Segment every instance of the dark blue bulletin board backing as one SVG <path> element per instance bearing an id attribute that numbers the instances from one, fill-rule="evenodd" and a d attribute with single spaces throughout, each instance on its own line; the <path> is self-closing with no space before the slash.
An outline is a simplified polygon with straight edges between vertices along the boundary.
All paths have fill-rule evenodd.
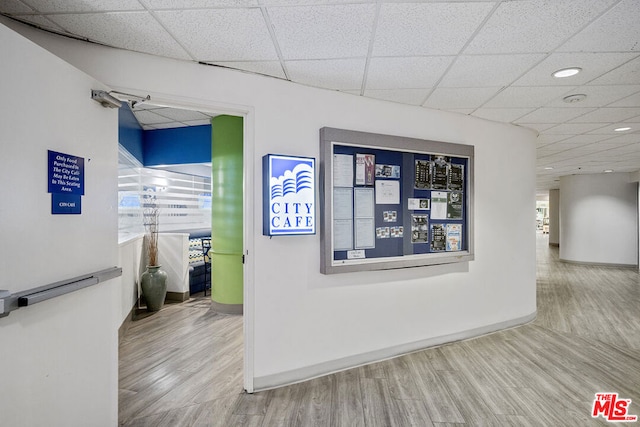
<path id="1" fill-rule="evenodd" d="M 458 224 L 462 225 L 460 251 L 468 250 L 468 238 L 466 194 L 468 187 L 467 173 L 468 169 L 468 159 L 464 157 L 448 157 L 449 164 L 460 165 L 464 166 L 462 219 L 431 219 L 431 210 L 410 210 L 408 204 L 410 198 L 425 199 L 431 200 L 432 191 L 449 191 L 445 189 L 441 190 L 421 189 L 414 188 L 416 171 L 415 160 L 431 160 L 436 155 L 391 150 L 375 149 L 368 147 L 349 146 L 334 144 L 333 149 L 333 154 L 353 155 L 355 171 L 355 154 L 371 154 L 375 156 L 375 165 L 400 166 L 400 178 L 374 178 L 377 180 L 382 179 L 399 181 L 400 191 L 400 204 L 375 204 L 375 228 L 402 227 L 403 231 L 401 237 L 390 237 L 380 238 L 376 235 L 375 248 L 365 250 L 366 259 L 392 257 L 418 254 L 439 253 L 443 251 L 432 251 L 431 247 L 432 235 L 431 224 Z M 428 240 L 424 243 L 417 243 L 412 241 L 412 215 L 428 215 Z M 347 260 L 347 250 L 333 251 L 333 260 Z M 385 213 L 395 212 L 395 222 L 385 221 Z M 354 188 L 367 187 L 359 185 L 354 183 Z M 375 188 L 373 185 L 367 188 Z"/>

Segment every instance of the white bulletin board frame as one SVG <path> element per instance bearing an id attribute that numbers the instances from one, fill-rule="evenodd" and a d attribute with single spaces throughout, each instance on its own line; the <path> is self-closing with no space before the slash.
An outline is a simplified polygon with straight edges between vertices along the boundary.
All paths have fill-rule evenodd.
<path id="1" fill-rule="evenodd" d="M 320 158 L 319 162 L 320 180 L 320 217 L 321 273 L 328 274 L 403 268 L 466 262 L 474 260 L 474 149 L 472 145 L 426 140 L 354 131 L 326 127 L 320 129 Z M 466 213 L 464 224 L 466 240 L 465 249 L 453 252 L 426 253 L 366 258 L 359 257 L 349 257 L 345 259 L 334 259 L 334 251 L 343 249 L 335 247 L 334 242 L 333 194 L 334 184 L 333 170 L 334 146 L 347 146 L 365 150 L 385 150 L 402 153 L 412 153 L 422 155 L 440 155 L 466 159 L 467 165 L 463 175 L 466 186 L 464 194 L 463 208 Z M 406 208 L 410 195 L 403 195 L 400 204 Z M 404 223 L 404 234 L 409 233 L 411 227 Z"/>

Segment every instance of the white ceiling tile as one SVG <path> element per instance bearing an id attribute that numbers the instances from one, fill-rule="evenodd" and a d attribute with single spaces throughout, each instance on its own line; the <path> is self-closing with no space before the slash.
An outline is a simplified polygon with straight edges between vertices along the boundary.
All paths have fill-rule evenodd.
<path id="1" fill-rule="evenodd" d="M 506 109 L 508 108 L 480 108 L 475 111 L 472 115 L 478 117 L 490 120 L 509 123 L 533 111 L 533 109 L 529 108 L 522 109 L 520 108 Z"/>
<path id="2" fill-rule="evenodd" d="M 595 143 L 601 141 L 604 137 L 601 135 L 594 135 L 587 134 L 583 135 L 577 135 L 566 139 L 561 142 L 564 143 L 578 145 L 582 146 Z"/>
<path id="3" fill-rule="evenodd" d="M 581 144 L 571 143 L 565 142 L 567 141 L 564 141 L 546 146 L 539 150 L 542 151 L 549 152 L 554 150 L 558 152 L 570 150 L 581 147 Z"/>
<path id="4" fill-rule="evenodd" d="M 409 58 L 372 58 L 369 64 L 366 89 L 374 89 L 430 88 L 435 85 L 451 62 L 452 57 L 411 57 Z"/>
<path id="5" fill-rule="evenodd" d="M 366 59 L 361 59 L 310 60 L 298 61 L 286 61 L 285 64 L 291 79 L 296 82 L 312 86 L 338 90 L 354 90 L 361 88 Z"/>
<path id="6" fill-rule="evenodd" d="M 630 51 L 636 51 L 640 49 L 640 8 L 637 0 L 622 0 L 621 2 L 596 20 L 562 46 L 558 51 L 589 51 L 593 52 Z M 582 5 L 583 1 L 573 3 Z"/>
<path id="7" fill-rule="evenodd" d="M 541 134 L 537 137 L 536 144 L 539 148 L 540 147 L 555 143 L 562 140 L 567 139 L 567 135 L 555 135 L 545 134 Z"/>
<path id="8" fill-rule="evenodd" d="M 640 106 L 640 92 L 633 95 L 629 96 L 607 106 L 612 107 L 636 107 Z"/>
<path id="9" fill-rule="evenodd" d="M 579 107 L 602 107 L 622 99 L 635 92 L 640 92 L 640 85 L 633 85 L 623 86 L 620 85 L 616 86 L 582 86 L 574 88 L 569 92 L 549 103 L 545 106 L 552 107 L 572 107 L 578 105 L 577 103 L 567 103 L 563 101 L 563 97 L 575 94 L 582 94 L 587 95 L 586 99 L 579 102 Z M 640 107 L 639 103 L 635 105 Z"/>
<path id="10" fill-rule="evenodd" d="M 626 135 L 631 133 L 640 132 L 640 121 L 635 122 L 626 122 L 620 123 L 608 124 L 598 129 L 588 132 L 591 134 L 618 136 Z M 631 130 L 623 132 L 615 132 L 614 129 L 619 128 L 624 126 L 633 128 Z"/>
<path id="11" fill-rule="evenodd" d="M 541 133 L 546 130 L 557 125 L 558 124 L 540 123 L 522 123 L 518 120 L 514 121 L 514 122 L 523 127 L 526 127 L 535 130 L 540 133 Z"/>
<path id="12" fill-rule="evenodd" d="M 560 148 L 556 149 L 554 149 L 545 147 L 536 150 L 536 155 L 538 159 L 541 159 L 546 158 L 552 156 L 556 156 L 560 153 L 568 150 Z"/>
<path id="13" fill-rule="evenodd" d="M 510 84 L 545 56 L 541 54 L 525 55 L 527 54 L 515 54 L 513 55 L 471 55 L 460 56 L 447 73 L 439 86 L 446 87 L 480 87 L 507 86 Z"/>
<path id="14" fill-rule="evenodd" d="M 159 115 L 150 110 L 145 110 L 139 111 L 133 110 L 134 114 L 139 123 L 145 125 L 153 125 L 163 123 L 168 123 L 174 121 L 174 120 Z"/>
<path id="15" fill-rule="evenodd" d="M 606 156 L 614 158 L 612 157 L 624 156 L 629 154 L 636 153 L 640 154 L 640 144 L 632 144 L 617 148 L 611 148 L 607 149 Z"/>
<path id="16" fill-rule="evenodd" d="M 193 120 L 189 120 L 183 121 L 184 124 L 188 126 L 195 126 L 210 125 L 211 123 L 211 119 L 209 118 L 210 119 Z"/>
<path id="17" fill-rule="evenodd" d="M 470 115 L 476 109 L 470 108 L 471 109 L 458 108 L 454 108 L 452 109 L 447 109 L 447 111 L 452 112 L 454 112 L 466 115 Z"/>
<path id="18" fill-rule="evenodd" d="M 514 86 L 576 86 L 584 84 L 621 65 L 638 55 L 634 53 L 588 53 L 581 52 L 577 53 L 553 53 L 543 61 L 528 72 L 514 83 Z M 581 72 L 574 76 L 566 78 L 556 78 L 551 75 L 556 71 L 572 67 L 578 67 L 583 68 Z"/>
<path id="19" fill-rule="evenodd" d="M 601 123 L 564 123 L 549 129 L 544 132 L 547 134 L 552 134 L 573 135 L 585 133 L 602 126 Z"/>
<path id="20" fill-rule="evenodd" d="M 375 56 L 437 55 L 449 55 L 459 53 L 470 37 L 494 6 L 490 3 L 382 3 L 380 10 L 373 52 Z"/>
<path id="21" fill-rule="evenodd" d="M 506 53 L 529 52 L 549 52 L 553 50 L 565 40 L 611 5 L 616 0 L 532 0 L 530 1 L 514 1 L 502 2 L 494 13 L 466 49 L 464 53 Z"/>
<path id="22" fill-rule="evenodd" d="M 42 13 L 66 13 L 89 12 L 120 11 L 131 11 L 144 9 L 140 3 L 136 0 L 102 0 L 98 1 L 76 0 L 27 0 L 27 3 Z"/>
<path id="23" fill-rule="evenodd" d="M 228 62 L 216 62 L 215 65 L 219 65 L 225 67 L 261 74 L 285 79 L 286 77 L 279 61 L 248 61 L 238 62 L 230 61 Z"/>
<path id="24" fill-rule="evenodd" d="M 170 121 L 172 122 L 162 123 L 157 123 L 152 125 L 153 129 L 169 129 L 187 127 L 187 125 L 183 123 L 174 121 Z"/>
<path id="25" fill-rule="evenodd" d="M 136 102 L 133 108 L 134 111 L 146 110 L 150 110 L 166 108 L 166 107 L 159 106 L 154 104 L 151 104 L 147 102 Z"/>
<path id="26" fill-rule="evenodd" d="M 0 6 L 0 12 L 8 14 L 13 14 L 28 13 L 33 12 L 33 9 L 29 7 L 20 1 L 16 0 L 4 0 Z"/>
<path id="27" fill-rule="evenodd" d="M 192 9 L 231 7 L 241 7 L 254 6 L 258 5 L 257 0 L 214 0 L 216 1 L 208 0 L 140 0 L 147 8 L 156 10 L 163 9 Z"/>
<path id="28" fill-rule="evenodd" d="M 486 103 L 483 107 L 488 108 L 532 108 L 547 104 L 554 99 L 560 97 L 567 92 L 570 88 L 559 86 L 550 86 L 546 87 L 508 87 Z"/>
<path id="29" fill-rule="evenodd" d="M 478 88 L 445 88 L 439 87 L 434 90 L 423 106 L 427 107 L 441 109 L 456 109 L 465 108 L 474 109 L 479 107 L 491 97 L 497 93 L 502 88 L 492 88 L 488 87 Z"/>
<path id="30" fill-rule="evenodd" d="M 640 84 L 640 56 L 635 59 L 626 63 L 619 67 L 590 82 L 590 84 L 596 85 L 619 84 Z"/>
<path id="31" fill-rule="evenodd" d="M 562 123 L 594 110 L 591 108 L 541 108 L 519 119 L 518 122 L 527 123 Z"/>
<path id="32" fill-rule="evenodd" d="M 335 58 L 366 57 L 372 32 L 375 13 L 375 4 L 352 4 L 346 5 L 270 8 L 269 14 L 280 49 L 285 60 L 298 59 L 314 59 Z"/>
<path id="33" fill-rule="evenodd" d="M 81 34 L 91 40 L 112 46 L 130 50 L 183 59 L 191 59 L 188 55 L 148 12 L 116 12 L 110 13 L 73 14 L 49 15 L 49 18 L 67 30 L 75 34 Z"/>
<path id="34" fill-rule="evenodd" d="M 546 134 L 553 135 L 576 135 L 588 132 L 598 128 L 602 127 L 603 123 L 563 123 L 545 131 Z"/>
<path id="35" fill-rule="evenodd" d="M 370 89 L 365 91 L 364 96 L 412 105 L 420 105 L 424 100 L 430 89 L 399 89 L 377 90 L 372 90 Z"/>
<path id="36" fill-rule="evenodd" d="M 56 32 L 61 32 L 66 33 L 67 31 L 59 25 L 51 20 L 47 16 L 41 15 L 19 15 L 15 17 L 20 20 L 28 23 L 33 24 L 40 28 L 47 30 L 52 30 Z"/>
<path id="37" fill-rule="evenodd" d="M 154 113 L 173 120 L 182 122 L 190 120 L 200 120 L 204 119 L 207 120 L 208 116 L 200 112 L 191 110 L 170 108 L 161 108 L 163 109 L 153 110 Z"/>
<path id="38" fill-rule="evenodd" d="M 628 135 L 623 135 L 608 139 L 601 143 L 608 146 L 618 146 L 639 143 L 640 141 L 640 134 L 626 134 Z"/>
<path id="39" fill-rule="evenodd" d="M 619 122 L 635 116 L 640 115 L 640 108 L 601 108 L 571 120 L 571 122 L 578 123 L 596 123 Z"/>
<path id="40" fill-rule="evenodd" d="M 260 9 L 206 9 L 204 10 L 160 11 L 155 13 L 162 22 L 185 47 L 199 60 L 204 62 L 255 60 L 278 60 L 277 54 Z"/>
<path id="41" fill-rule="evenodd" d="M 307 5 L 330 4 L 339 4 L 362 3 L 375 3 L 377 0 L 356 0 L 358 1 L 350 0 L 261 0 L 261 3 L 268 6 L 288 6 Z"/>

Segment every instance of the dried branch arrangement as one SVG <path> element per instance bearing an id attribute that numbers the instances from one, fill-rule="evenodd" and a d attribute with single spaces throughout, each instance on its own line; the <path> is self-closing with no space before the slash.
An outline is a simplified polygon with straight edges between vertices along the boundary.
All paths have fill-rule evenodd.
<path id="1" fill-rule="evenodd" d="M 149 203 L 149 202 L 145 204 L 143 212 L 143 223 L 144 223 L 148 257 L 148 265 L 153 266 L 158 266 L 158 235 L 159 213 L 159 208 L 155 202 Z"/>

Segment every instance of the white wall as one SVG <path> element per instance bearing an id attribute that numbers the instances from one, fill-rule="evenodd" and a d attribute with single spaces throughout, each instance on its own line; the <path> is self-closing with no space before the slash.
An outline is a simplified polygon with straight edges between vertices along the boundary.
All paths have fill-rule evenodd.
<path id="1" fill-rule="evenodd" d="M 189 234 L 183 233 L 160 233 L 158 236 L 158 246 L 159 262 L 162 267 L 167 273 L 167 291 L 181 293 L 189 292 Z"/>
<path id="2" fill-rule="evenodd" d="M 82 275 L 117 265 L 117 110 L 106 110 L 90 98 L 90 89 L 102 87 L 96 81 L 0 24 L 0 92 L 3 98 L 0 104 L 0 145 L 1 149 L 0 188 L 0 288 L 17 292 Z M 11 312 L 8 317 L 0 318 L 0 360 L 2 364 L 0 386 L 0 424 L 4 426 L 112 426 L 117 424 L 117 315 L 112 309 L 116 304 L 118 279 L 114 279 L 82 290 Z M 82 215 L 51 215 L 51 196 L 47 191 L 47 153 L 49 149 L 85 158 L 85 194 L 82 198 Z"/>
<path id="3" fill-rule="evenodd" d="M 552 245 L 558 246 L 560 242 L 560 191 L 557 189 L 549 190 L 549 244 Z"/>
<path id="4" fill-rule="evenodd" d="M 252 302 L 244 307 L 254 333 L 244 336 L 253 352 L 246 359 L 258 385 L 267 386 L 333 369 L 359 361 L 428 343 L 467 335 L 523 321 L 535 314 L 535 216 L 535 131 L 460 115 L 385 102 L 288 83 L 281 80 L 96 46 L 21 29 L 24 33 L 68 61 L 121 92 L 148 94 L 153 98 L 201 108 L 220 106 L 248 112 L 246 138 L 252 161 L 245 165 L 253 179 L 245 187 L 249 195 L 249 253 L 246 278 Z M 323 126 L 475 145 L 475 261 L 465 264 L 326 276 L 319 273 L 320 235 L 271 238 L 262 236 L 261 157 L 269 152 L 319 157 L 319 129 Z"/>
<path id="5" fill-rule="evenodd" d="M 119 323 L 116 325 L 119 327 L 136 304 L 138 299 L 138 283 L 141 275 L 145 268 L 145 263 L 143 259 L 144 241 L 144 235 L 141 234 L 123 241 L 119 242 L 118 259 L 118 266 L 122 268 L 122 275 L 120 279 L 119 293 L 120 297 L 118 306 L 113 308 L 119 313 L 117 319 Z"/>
<path id="6" fill-rule="evenodd" d="M 579 262 L 627 265 L 637 265 L 638 254 L 637 247 L 638 232 L 637 227 L 637 184 L 630 182 L 630 173 L 610 173 L 607 174 L 573 175 L 560 178 L 560 221 L 562 225 L 560 232 L 560 260 Z"/>

